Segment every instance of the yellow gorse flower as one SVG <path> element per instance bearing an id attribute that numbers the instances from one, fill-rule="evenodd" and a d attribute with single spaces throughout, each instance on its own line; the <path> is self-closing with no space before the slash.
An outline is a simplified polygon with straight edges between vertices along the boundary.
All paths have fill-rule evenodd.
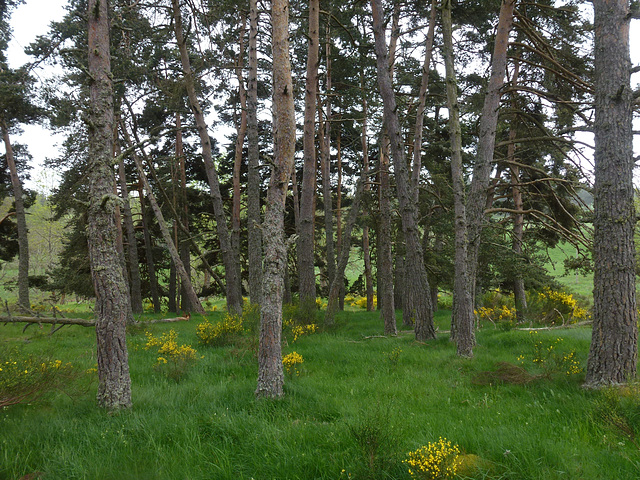
<path id="1" fill-rule="evenodd" d="M 408 453 L 408 458 L 402 461 L 408 465 L 408 470 L 412 478 L 430 480 L 454 478 L 461 464 L 459 447 L 441 436 L 437 442 L 430 442 L 414 451 Z"/>

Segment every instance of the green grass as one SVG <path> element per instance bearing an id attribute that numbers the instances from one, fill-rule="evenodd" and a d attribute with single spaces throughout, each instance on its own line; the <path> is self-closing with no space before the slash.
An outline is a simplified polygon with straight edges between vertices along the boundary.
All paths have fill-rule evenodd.
<path id="1" fill-rule="evenodd" d="M 568 292 L 577 294 L 583 297 L 592 297 L 593 287 L 593 272 L 586 275 L 570 271 L 566 271 L 564 264 L 564 260 L 576 255 L 575 247 L 566 243 L 562 243 L 552 249 L 548 249 L 549 260 L 545 266 L 548 272 L 559 282 L 566 288 Z"/>
<path id="2" fill-rule="evenodd" d="M 152 368 L 156 355 L 144 349 L 144 329 L 136 329 L 128 338 L 134 407 L 111 416 L 95 406 L 95 380 L 86 392 L 78 387 L 46 396 L 34 404 L 13 406 L 0 412 L 0 479 L 17 479 L 34 472 L 43 472 L 46 479 L 337 479 L 409 479 L 406 467 L 402 462 L 408 452 L 442 436 L 459 445 L 463 452 L 480 456 L 484 468 L 465 477 L 476 479 L 636 479 L 640 474 L 640 454 L 627 435 L 603 421 L 597 412 L 604 394 L 581 389 L 582 375 L 555 375 L 526 385 L 504 384 L 477 385 L 474 380 L 480 372 L 493 370 L 499 361 L 516 363 L 519 354 L 529 358 L 533 352 L 532 334 L 522 331 L 499 331 L 490 326 L 480 329 L 474 360 L 459 359 L 446 333 L 434 341 L 419 344 L 405 328 L 397 337 L 383 338 L 379 313 L 350 309 L 339 314 L 336 328 L 304 337 L 282 349 L 285 354 L 295 350 L 304 357 L 300 377 L 286 376 L 285 397 L 278 401 L 254 400 L 258 365 L 253 352 L 239 345 L 220 348 L 198 347 L 195 329 L 199 319 L 179 323 L 150 325 L 148 329 L 158 336 L 172 328 L 179 332 L 178 342 L 191 344 L 205 357 L 177 384 Z M 27 354 L 42 352 L 86 370 L 95 365 L 94 329 L 68 326 L 54 334 L 32 327 L 22 334 L 22 325 L 0 326 L 1 341 Z M 550 342 L 562 336 L 561 349 L 575 350 L 584 367 L 590 338 L 589 328 L 537 333 L 536 337 Z M 450 311 L 439 311 L 436 320 L 441 331 L 448 329 Z M 216 311 L 209 318 L 216 321 L 222 314 Z"/>

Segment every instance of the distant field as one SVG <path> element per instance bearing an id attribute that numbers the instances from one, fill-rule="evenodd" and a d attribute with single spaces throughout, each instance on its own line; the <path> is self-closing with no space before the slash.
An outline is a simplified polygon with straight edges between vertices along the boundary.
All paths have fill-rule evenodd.
<path id="1" fill-rule="evenodd" d="M 569 244 L 561 244 L 553 249 L 548 249 L 549 260 L 545 266 L 550 273 L 572 293 L 588 297 L 592 296 L 593 284 L 593 274 L 583 275 L 578 273 L 565 271 L 564 260 L 576 255 L 575 247 Z"/>

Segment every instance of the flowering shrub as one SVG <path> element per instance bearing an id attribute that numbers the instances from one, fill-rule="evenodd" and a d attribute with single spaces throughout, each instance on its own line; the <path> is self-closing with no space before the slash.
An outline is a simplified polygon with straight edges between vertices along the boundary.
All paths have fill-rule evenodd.
<path id="1" fill-rule="evenodd" d="M 208 320 L 197 325 L 196 334 L 198 336 L 200 343 L 204 345 L 221 346 L 231 343 L 235 337 L 244 331 L 242 318 L 237 315 L 227 313 L 221 322 L 213 324 Z"/>
<path id="2" fill-rule="evenodd" d="M 356 306 L 363 309 L 367 309 L 367 296 L 362 296 L 356 297 L 348 296 L 350 297 L 345 297 L 345 301 L 349 302 L 350 306 Z M 373 307 L 377 309 L 377 295 L 373 295 Z"/>
<path id="3" fill-rule="evenodd" d="M 189 345 L 184 344 L 179 346 L 177 342 L 178 333 L 173 329 L 168 332 L 161 335 L 161 337 L 156 337 L 150 332 L 145 332 L 147 342 L 144 350 L 157 349 L 158 356 L 154 368 L 162 372 L 167 376 L 177 381 L 182 378 L 193 364 L 203 357 L 197 355 L 197 351 Z"/>
<path id="4" fill-rule="evenodd" d="M 310 324 L 308 325 L 293 325 L 289 328 L 291 328 L 291 333 L 293 336 L 292 343 L 296 341 L 300 337 L 304 335 L 315 333 L 317 330 L 316 324 Z"/>
<path id="5" fill-rule="evenodd" d="M 301 375 L 298 369 L 298 365 L 301 365 L 304 361 L 303 357 L 295 351 L 283 357 L 282 361 L 285 369 L 288 374 L 295 373 L 296 377 L 297 376 Z"/>
<path id="6" fill-rule="evenodd" d="M 322 310 L 326 309 L 327 305 L 327 302 L 325 302 L 320 298 L 316 298 L 316 305 L 317 309 Z"/>
<path id="7" fill-rule="evenodd" d="M 579 305 L 577 300 L 571 294 L 561 291 L 556 291 L 546 287 L 541 291 L 534 295 L 530 295 L 528 300 L 530 313 L 538 321 L 545 324 L 566 323 L 572 323 L 588 319 L 589 315 L 587 310 Z"/>
<path id="8" fill-rule="evenodd" d="M 427 446 L 423 446 L 412 452 L 409 452 L 408 457 L 403 463 L 407 463 L 409 472 L 412 478 L 430 480 L 454 478 L 461 464 L 459 447 L 446 439 L 441 438 L 436 442 L 429 442 Z"/>
<path id="9" fill-rule="evenodd" d="M 74 369 L 71 363 L 64 363 L 60 360 L 45 360 L 31 356 L 24 358 L 19 358 L 15 352 L 11 355 L 15 358 L 0 362 L 0 408 L 24 402 L 31 402 L 48 392 L 68 385 L 78 374 Z"/>
<path id="10" fill-rule="evenodd" d="M 533 354 L 529 359 L 524 355 L 519 355 L 517 359 L 523 366 L 526 360 L 530 360 L 533 365 L 543 370 L 546 375 L 559 374 L 569 376 L 581 373 L 583 371 L 577 358 L 575 350 L 567 352 L 561 350 L 560 346 L 563 341 L 563 338 L 557 338 L 553 341 L 549 341 L 538 340 L 538 331 L 531 331 L 530 335 L 533 341 Z"/>
<path id="11" fill-rule="evenodd" d="M 516 317 L 516 308 L 505 305 L 502 305 L 491 308 L 489 307 L 480 307 L 474 311 L 475 315 L 477 316 L 478 320 L 489 320 L 495 323 L 501 321 L 511 322 L 515 321 Z"/>

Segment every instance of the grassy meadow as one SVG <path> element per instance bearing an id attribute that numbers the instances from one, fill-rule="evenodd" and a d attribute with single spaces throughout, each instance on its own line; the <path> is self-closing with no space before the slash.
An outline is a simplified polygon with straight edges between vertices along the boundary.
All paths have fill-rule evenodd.
<path id="1" fill-rule="evenodd" d="M 109 414 L 96 407 L 95 339 L 93 329 L 70 325 L 50 336 L 48 327 L 0 325 L 0 359 L 37 355 L 45 361 L 68 363 L 77 376 L 36 401 L 6 407 L 0 411 L 0 480 L 15 480 L 24 478 L 113 480 L 136 479 L 409 479 L 407 454 L 442 437 L 459 446 L 461 463 L 456 479 L 636 479 L 640 477 L 640 402 L 637 390 L 591 392 L 580 388 L 590 339 L 589 327 L 536 332 L 481 326 L 473 360 L 457 358 L 448 333 L 440 333 L 437 340 L 419 344 L 407 329 L 395 337 L 383 337 L 378 314 L 351 307 L 338 315 L 337 326 L 295 338 L 290 331 L 285 336 L 284 355 L 297 351 L 305 360 L 287 375 L 283 400 L 254 400 L 257 375 L 256 340 L 246 333 L 225 347 L 199 345 L 196 329 L 202 318 L 194 317 L 188 322 L 131 327 L 128 338 L 134 405 L 132 410 Z M 197 350 L 197 360 L 177 377 L 158 367 L 157 352 L 145 349 L 150 337 L 158 338 L 172 330 L 178 334 L 177 343 L 190 345 Z M 448 330 L 450 311 L 440 310 L 435 317 L 441 332 Z M 207 317 L 213 323 L 221 321 L 224 314 L 215 311 Z"/>

